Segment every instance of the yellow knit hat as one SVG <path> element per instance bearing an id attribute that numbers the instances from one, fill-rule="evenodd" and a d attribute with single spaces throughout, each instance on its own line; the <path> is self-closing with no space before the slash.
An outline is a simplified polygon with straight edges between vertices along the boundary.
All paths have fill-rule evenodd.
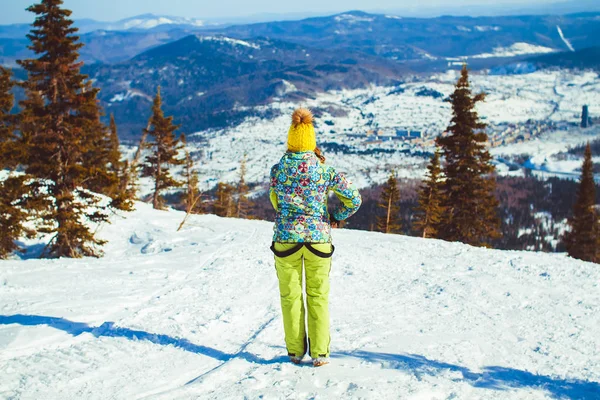
<path id="1" fill-rule="evenodd" d="M 292 116 L 292 123 L 288 135 L 288 151 L 293 152 L 299 152 L 314 151 L 316 147 L 316 136 L 313 124 L 313 116 L 310 110 L 304 108 L 300 108 L 295 110 Z"/>

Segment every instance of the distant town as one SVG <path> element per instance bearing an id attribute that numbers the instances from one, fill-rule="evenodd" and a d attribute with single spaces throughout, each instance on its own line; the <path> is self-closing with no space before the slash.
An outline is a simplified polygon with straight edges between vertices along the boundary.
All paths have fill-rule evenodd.
<path id="1" fill-rule="evenodd" d="M 495 147 L 516 143 L 525 142 L 541 135 L 546 132 L 556 130 L 567 130 L 578 127 L 587 128 L 600 123 L 600 117 L 595 118 L 590 115 L 588 104 L 582 107 L 581 119 L 580 123 L 561 121 L 539 121 L 531 119 L 521 123 L 511 123 L 489 124 L 487 128 L 487 133 L 489 137 L 489 147 Z M 435 146 L 435 140 L 438 135 L 432 132 L 406 129 L 370 129 L 363 133 L 346 133 L 345 137 L 355 138 L 363 145 L 379 145 L 388 142 L 402 142 L 426 148 Z M 449 132 L 442 132 L 440 136 L 446 136 Z"/>

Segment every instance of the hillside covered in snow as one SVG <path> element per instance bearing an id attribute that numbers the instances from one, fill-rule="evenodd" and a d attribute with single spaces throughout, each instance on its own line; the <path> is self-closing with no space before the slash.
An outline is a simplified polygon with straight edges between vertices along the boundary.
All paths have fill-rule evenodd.
<path id="1" fill-rule="evenodd" d="M 458 75 L 455 70 L 408 82 L 395 87 L 374 86 L 368 89 L 331 91 L 301 103 L 317 113 L 317 142 L 332 164 L 351 175 L 355 183 L 362 187 L 383 183 L 394 170 L 400 178 L 421 179 L 434 149 L 434 139 L 446 129 L 452 117 L 451 103 L 444 101 L 453 91 Z M 478 113 L 489 126 L 489 134 L 493 137 L 495 131 L 523 129 L 534 129 L 538 125 L 555 125 L 537 136 L 494 147 L 493 152 L 497 159 L 499 173 L 506 175 L 523 174 L 522 167 L 545 171 L 555 175 L 568 172 L 568 178 L 577 177 L 582 157 L 562 158 L 554 166 L 552 157 L 568 151 L 572 147 L 600 138 L 600 125 L 585 130 L 577 128 L 583 104 L 590 104 L 590 115 L 600 115 L 600 80 L 598 73 L 561 70 L 553 70 L 520 75 L 492 75 L 477 73 L 471 75 L 473 91 L 487 93 L 486 101 L 478 106 Z M 218 182 L 238 182 L 240 161 L 245 155 L 248 161 L 248 181 L 254 184 L 267 183 L 269 170 L 285 150 L 286 136 L 290 124 L 289 116 L 299 103 L 281 100 L 272 104 L 251 109 L 259 116 L 249 117 L 239 124 L 229 128 L 205 130 L 188 135 L 188 146 L 195 160 L 204 189 L 214 188 Z M 398 140 L 397 131 L 419 131 L 423 136 L 422 140 Z M 514 156 L 531 156 L 533 165 L 520 165 L 518 171 L 508 171 L 515 163 Z M 132 155 L 138 147 L 134 146 L 122 149 Z"/>
<path id="2" fill-rule="evenodd" d="M 181 232 L 175 232 L 184 214 L 173 211 L 156 211 L 139 202 L 134 213 L 113 217 L 113 224 L 100 227 L 99 235 L 109 240 L 103 259 L 61 260 L 16 259 L 0 262 L 0 398 L 97 399 L 280 398 L 527 399 L 596 399 L 600 396 L 600 269 L 594 264 L 572 260 L 563 255 L 485 250 L 454 243 L 359 231 L 336 230 L 333 237 L 337 248 L 331 272 L 332 364 L 316 370 L 308 363 L 297 367 L 286 360 L 273 257 L 269 250 L 272 223 L 219 218 L 211 215 L 193 216 Z M 26 243 L 33 257 L 40 249 L 40 243 Z"/>

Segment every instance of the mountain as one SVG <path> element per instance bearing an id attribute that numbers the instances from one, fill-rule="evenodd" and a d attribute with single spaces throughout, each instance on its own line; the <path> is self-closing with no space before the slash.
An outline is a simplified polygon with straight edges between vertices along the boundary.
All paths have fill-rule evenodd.
<path id="1" fill-rule="evenodd" d="M 586 69 L 594 69 L 600 72 L 600 46 L 596 46 L 578 50 L 574 52 L 569 51 L 534 57 L 527 60 L 529 62 L 541 68 L 548 68 L 552 67 Z"/>
<path id="2" fill-rule="evenodd" d="M 148 204 L 137 203 L 135 212 L 117 215 L 99 229 L 99 237 L 108 240 L 104 259 L 17 260 L 0 261 L 0 344 L 3 369 L 0 390 L 5 398 L 116 399 L 268 398 L 461 399 L 595 399 L 600 391 L 600 302 L 598 297 L 599 265 L 569 259 L 566 255 L 480 249 L 455 243 L 360 231 L 333 230 L 335 249 L 330 276 L 331 364 L 315 371 L 307 358 L 301 366 L 291 365 L 286 354 L 277 278 L 270 249 L 272 222 L 224 219 L 211 215 L 191 216 L 182 230 L 175 232 L 185 213 L 153 210 Z M 33 256 L 44 248 L 45 241 L 26 241 Z"/>
<path id="3" fill-rule="evenodd" d="M 76 20 L 75 25 L 79 30 L 80 37 L 85 46 L 81 51 L 81 57 L 87 63 L 115 63 L 127 60 L 136 55 L 150 48 L 177 40 L 203 28 L 219 26 L 219 24 L 206 22 L 201 20 L 188 18 L 158 16 L 151 14 L 146 14 L 114 22 L 101 22 L 89 19 Z M 0 65 L 15 65 L 16 60 L 32 56 L 27 48 L 29 42 L 26 36 L 31 28 L 30 24 L 18 24 L 14 25 L 0 26 Z"/>
<path id="4" fill-rule="evenodd" d="M 423 4 L 419 4 L 407 5 L 401 8 L 394 8 L 386 10 L 368 10 L 374 13 L 392 13 L 396 15 L 425 18 L 429 18 L 447 15 L 457 15 L 477 17 L 484 16 L 532 15 L 562 15 L 583 12 L 600 12 L 600 3 L 596 0 L 569 0 L 565 1 L 547 0 L 535 3 L 529 2 L 514 2 L 510 3 L 502 2 L 498 3 L 482 2 L 479 4 L 468 4 L 447 2 L 443 4 L 438 3 L 433 5 Z"/>
<path id="5" fill-rule="evenodd" d="M 411 60 L 419 58 L 442 58 L 493 54 L 498 48 L 508 48 L 521 43 L 550 50 L 568 50 L 570 45 L 577 49 L 593 46 L 599 44 L 600 22 L 600 13 L 579 14 L 562 16 L 526 16 L 504 17 L 454 17 L 448 16 L 429 19 L 407 18 L 390 15 L 369 14 L 357 11 L 326 17 L 311 18 L 299 21 L 285 21 L 227 27 L 223 30 L 224 34 L 240 37 L 264 36 L 297 43 L 309 43 L 313 47 L 350 49 L 395 60 Z"/>
<path id="6" fill-rule="evenodd" d="M 516 56 L 554 51 L 585 48 L 599 45 L 600 29 L 600 13 L 587 13 L 557 16 L 472 17 L 405 18 L 392 15 L 372 14 L 356 11 L 324 17 L 317 17 L 294 21 L 281 21 L 223 27 L 204 25 L 199 21 L 152 16 L 154 15 L 136 17 L 111 24 L 88 21 L 80 22 L 83 43 L 93 45 L 96 50 L 82 53 L 85 62 L 119 62 L 124 61 L 150 48 L 202 30 L 205 34 L 222 35 L 242 40 L 263 37 L 324 49 L 336 49 L 360 52 L 397 61 L 437 61 L 443 64 L 448 58 L 467 57 L 487 57 Z M 23 55 L 27 43 L 24 37 L 28 29 L 28 24 L 10 27 L 0 27 L 0 62 L 10 64 Z"/>
<path id="7" fill-rule="evenodd" d="M 145 14 L 121 20 L 114 23 L 101 23 L 100 28 L 98 28 L 91 26 L 87 26 L 85 30 L 96 30 L 98 29 L 112 31 L 145 30 L 160 28 L 165 28 L 170 29 L 171 27 L 184 28 L 199 28 L 215 24 L 210 24 L 203 20 L 192 18 L 165 16 L 160 16 L 152 14 Z"/>
<path id="8" fill-rule="evenodd" d="M 551 59 L 562 51 L 571 52 L 600 45 L 600 13 L 587 13 L 562 16 L 472 17 L 406 18 L 353 11 L 326 17 L 311 18 L 298 21 L 282 21 L 225 27 L 211 27 L 198 31 L 199 27 L 162 30 L 161 25 L 146 30 L 134 28 L 142 20 L 147 28 L 155 23 L 151 15 L 123 22 L 121 27 L 131 27 L 126 31 L 95 31 L 83 34 L 81 56 L 87 63 L 85 70 L 102 90 L 100 96 L 108 113 L 115 113 L 124 137 L 136 137 L 145 125 L 150 111 L 149 105 L 158 85 L 162 86 L 166 110 L 176 118 L 186 133 L 230 126 L 257 112 L 253 107 L 277 101 L 309 99 L 319 92 L 335 89 L 363 88 L 372 85 L 395 85 L 405 79 L 407 74 L 441 72 L 467 61 L 472 69 L 478 70 L 504 66 L 518 61 L 528 65 L 527 58 L 545 53 Z M 0 62 L 13 66 L 16 59 L 28 56 L 26 39 L 0 39 Z M 600 62 L 593 52 L 586 57 L 586 65 Z"/>
<path id="9" fill-rule="evenodd" d="M 186 132 L 195 132 L 203 129 L 228 126 L 240 121 L 252 112 L 247 108 L 277 100 L 296 100 L 312 97 L 315 93 L 329 90 L 365 87 L 369 85 L 396 85 L 408 70 L 403 65 L 360 53 L 343 50 L 333 52 L 322 49 L 316 49 L 274 39 L 258 38 L 246 41 L 223 36 L 191 35 L 179 40 L 147 51 L 127 62 L 114 65 L 92 65 L 83 69 L 102 89 L 100 97 L 105 104 L 107 112 L 113 112 L 120 123 L 121 133 L 137 135 L 145 125 L 150 111 L 149 105 L 158 85 L 160 85 L 166 112 L 174 115 Z"/>
<path id="10" fill-rule="evenodd" d="M 98 30 L 80 35 L 81 41 L 85 45 L 80 51 L 81 58 L 86 64 L 101 63 L 116 63 L 124 61 L 153 47 L 172 42 L 189 35 L 190 31 L 178 29 L 172 29 L 167 31 L 154 30 L 150 31 L 112 31 Z M 12 66 L 16 64 L 16 60 L 31 57 L 32 53 L 27 48 L 30 41 L 26 38 L 0 38 L 0 64 Z"/>
<path id="11" fill-rule="evenodd" d="M 112 22 L 104 22 L 91 19 L 80 19 L 74 20 L 74 24 L 79 30 L 80 35 L 96 31 L 139 31 L 160 30 L 183 29 L 199 29 L 207 27 L 214 27 L 220 25 L 220 23 L 206 21 L 194 18 L 163 16 L 152 14 L 144 14 Z M 31 28 L 31 24 L 14 24 L 10 25 L 0 25 L 0 38 L 24 38 Z"/>
<path id="12" fill-rule="evenodd" d="M 16 60 L 21 59 L 29 58 L 32 54 L 27 48 L 31 42 L 24 36 L 20 38 L 0 38 L 0 65 L 11 67 L 16 67 Z"/>

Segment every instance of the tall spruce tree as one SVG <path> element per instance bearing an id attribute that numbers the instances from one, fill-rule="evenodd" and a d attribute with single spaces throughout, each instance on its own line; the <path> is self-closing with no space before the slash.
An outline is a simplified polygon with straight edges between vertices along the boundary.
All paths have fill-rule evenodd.
<path id="1" fill-rule="evenodd" d="M 486 146 L 488 137 L 484 130 L 486 125 L 480 121 L 475 108 L 477 103 L 485 100 L 485 95 L 481 93 L 473 96 L 470 87 L 466 63 L 462 70 L 454 92 L 450 97 L 454 116 L 448 129 L 449 136 L 437 137 L 437 144 L 441 148 L 446 161 L 444 172 L 446 179 L 444 183 L 444 200 L 442 204 L 445 211 L 438 232 L 440 238 L 450 241 L 458 241 L 472 245 L 489 247 L 492 239 L 499 237 L 499 219 L 497 213 L 498 202 L 494 195 L 496 182 L 492 175 L 495 169 L 491 162 L 491 156 Z"/>
<path id="2" fill-rule="evenodd" d="M 144 148 L 146 147 L 146 143 L 152 120 L 152 116 L 148 122 L 147 126 L 143 131 L 136 151 L 132 160 L 125 162 L 121 183 L 122 190 L 125 190 L 129 197 L 133 200 L 136 198 L 138 189 L 138 183 L 140 172 L 143 166 L 140 162 Z"/>
<path id="3" fill-rule="evenodd" d="M 28 37 L 32 44 L 28 47 L 38 58 L 17 61 L 28 74 L 28 79 L 23 85 L 27 98 L 21 102 L 22 112 L 20 128 L 23 146 L 27 149 L 24 161 L 26 172 L 37 178 L 36 182 L 37 190 L 48 194 L 52 200 L 43 217 L 46 224 L 45 232 L 55 234 L 46 251 L 47 255 L 57 257 L 98 256 L 96 246 L 104 243 L 96 238 L 88 223 L 99 223 L 107 220 L 106 207 L 100 206 L 98 197 L 86 190 L 97 177 L 97 173 L 105 171 L 104 158 L 99 155 L 107 131 L 99 121 L 100 112 L 97 100 L 98 89 L 94 88 L 86 75 L 81 74 L 78 50 L 82 47 L 70 17 L 71 11 L 61 8 L 62 0 L 43 0 L 27 9 L 37 15 L 32 30 Z M 96 165 L 90 160 L 100 160 Z"/>
<path id="4" fill-rule="evenodd" d="M 183 183 L 173 178 L 170 172 L 170 167 L 183 164 L 186 160 L 178 158 L 179 152 L 182 148 L 175 136 L 174 132 L 179 128 L 173 124 L 173 117 L 165 117 L 162 108 L 162 103 L 160 91 L 160 87 L 158 87 L 152 109 L 153 113 L 150 122 L 151 130 L 148 130 L 148 134 L 153 140 L 145 143 L 143 148 L 150 149 L 150 154 L 145 158 L 145 163 L 142 168 L 142 176 L 149 177 L 153 180 L 154 184 L 152 199 L 152 204 L 155 209 L 164 209 L 164 200 L 160 194 L 165 190 L 171 188 L 180 187 Z"/>
<path id="5" fill-rule="evenodd" d="M 108 144 L 107 148 L 108 150 L 107 159 L 109 163 L 108 168 L 111 172 L 118 176 L 120 175 L 124 164 L 121 160 L 121 153 L 119 149 L 120 143 L 118 135 L 118 130 L 116 122 L 113 114 L 110 115 L 109 131 Z"/>
<path id="6" fill-rule="evenodd" d="M 586 147 L 579 189 L 573 211 L 573 216 L 570 220 L 571 231 L 566 238 L 567 251 L 571 257 L 592 262 L 600 262 L 599 252 L 600 230 L 598 224 L 598 214 L 595 209 L 596 201 L 596 190 L 593 171 L 592 154 L 590 143 Z"/>
<path id="7" fill-rule="evenodd" d="M 131 211 L 133 208 L 133 202 L 135 195 L 135 190 L 130 184 L 130 172 L 129 163 L 121 160 L 120 144 L 117 125 L 113 114 L 110 115 L 109 132 L 106 157 L 108 164 L 107 169 L 116 179 L 114 183 L 110 188 L 110 197 L 113 199 L 111 204 L 115 208 L 126 211 Z"/>
<path id="8" fill-rule="evenodd" d="M 14 98 L 12 91 L 14 84 L 12 80 L 12 75 L 10 71 L 0 65 L 0 152 L 0 170 L 6 168 L 15 162 L 14 145 L 16 138 L 14 133 L 15 129 L 15 117 L 11 113 L 14 103 Z"/>
<path id="9" fill-rule="evenodd" d="M 415 219 L 413 223 L 413 230 L 418 234 L 424 238 L 436 238 L 438 234 L 438 228 L 443 216 L 442 197 L 442 171 L 440 161 L 440 151 L 437 149 L 427 168 L 428 172 L 425 180 L 418 193 L 418 206 L 415 211 Z"/>
<path id="10" fill-rule="evenodd" d="M 237 187 L 237 194 L 236 217 L 239 218 L 243 218 L 245 219 L 250 217 L 250 210 L 252 206 L 252 201 L 248 197 L 249 188 L 246 182 L 247 165 L 246 164 L 246 156 L 244 156 L 240 163 L 240 167 L 239 180 Z"/>
<path id="11" fill-rule="evenodd" d="M 399 203 L 400 199 L 400 192 L 398 188 L 397 181 L 394 173 L 392 172 L 383 187 L 380 200 L 378 206 L 384 210 L 383 215 L 377 217 L 377 230 L 384 233 L 396 233 L 400 232 L 401 226 L 399 213 L 400 211 Z"/>
<path id="12" fill-rule="evenodd" d="M 27 188 L 25 184 L 27 177 L 23 175 L 10 175 L 0 180 L 0 259 L 4 259 L 16 250 L 20 250 L 16 242 L 20 237 L 32 235 L 33 231 L 24 227 L 28 214 L 25 209 Z M 10 71 L 0 66 L 0 171 L 7 168 L 13 169 L 18 163 L 17 138 L 15 134 L 16 117 L 10 114 L 14 104 L 14 98 L 11 91 L 14 86 Z"/>

